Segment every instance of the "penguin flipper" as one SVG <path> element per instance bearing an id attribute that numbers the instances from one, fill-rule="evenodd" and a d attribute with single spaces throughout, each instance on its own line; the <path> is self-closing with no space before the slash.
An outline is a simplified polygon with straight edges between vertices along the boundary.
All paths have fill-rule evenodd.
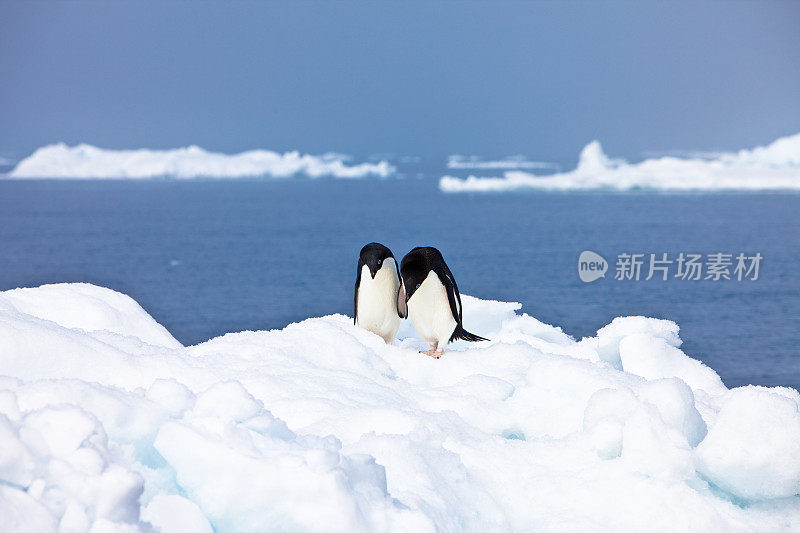
<path id="1" fill-rule="evenodd" d="M 403 319 L 407 318 L 408 314 L 406 296 L 404 285 L 401 278 L 400 286 L 398 291 L 397 308 L 397 312 L 399 317 Z"/>
<path id="2" fill-rule="evenodd" d="M 445 287 L 449 305 L 453 317 L 459 326 L 462 324 L 462 309 L 459 290 L 452 274 L 446 264 L 442 262 L 441 266 L 433 269 L 436 273 L 440 281 Z"/>
<path id="3" fill-rule="evenodd" d="M 362 266 L 364 265 L 363 261 L 360 257 L 357 268 L 357 275 L 355 283 L 354 296 L 354 315 L 353 319 L 356 326 L 357 323 L 358 295 L 361 277 Z"/>
<path id="4" fill-rule="evenodd" d="M 446 264 L 442 262 L 442 267 L 441 271 L 437 271 L 437 274 L 446 289 L 448 300 L 453 316 L 457 324 L 455 329 L 448 342 L 461 339 L 470 342 L 485 341 L 490 340 L 469 332 L 464 329 L 462 325 L 463 316 L 462 315 L 462 308 L 459 291 L 457 285 L 453 276 Z"/>

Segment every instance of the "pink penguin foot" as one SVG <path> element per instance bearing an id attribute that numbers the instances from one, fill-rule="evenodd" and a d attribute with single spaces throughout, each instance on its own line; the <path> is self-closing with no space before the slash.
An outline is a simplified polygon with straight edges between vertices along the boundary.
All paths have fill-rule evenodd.
<path id="1" fill-rule="evenodd" d="M 443 350 L 441 349 L 437 349 L 431 348 L 431 349 L 423 351 L 418 352 L 437 359 L 438 359 L 442 356 Z"/>

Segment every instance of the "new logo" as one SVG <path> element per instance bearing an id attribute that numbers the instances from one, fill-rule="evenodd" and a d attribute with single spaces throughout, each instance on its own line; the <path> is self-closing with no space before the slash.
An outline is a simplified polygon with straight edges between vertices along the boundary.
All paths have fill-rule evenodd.
<path id="1" fill-rule="evenodd" d="M 588 283 L 603 277 L 608 269 L 608 263 L 602 256 L 592 251 L 585 250 L 580 254 L 578 262 L 578 273 L 581 281 Z"/>

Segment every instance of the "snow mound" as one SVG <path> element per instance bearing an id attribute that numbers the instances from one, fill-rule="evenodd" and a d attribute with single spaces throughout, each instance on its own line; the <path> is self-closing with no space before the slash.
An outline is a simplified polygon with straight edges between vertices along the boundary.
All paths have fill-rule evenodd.
<path id="1" fill-rule="evenodd" d="M 789 389 L 749 386 L 731 390 L 726 397 L 716 422 L 708 436 L 698 448 L 698 470 L 721 488 L 744 499 L 755 499 L 789 497 L 800 493 L 800 396 L 795 390 Z"/>
<path id="2" fill-rule="evenodd" d="M 25 314 L 41 319 L 53 322 L 63 327 L 77 329 L 96 334 L 104 332 L 133 337 L 152 345 L 175 348 L 181 346 L 164 327 L 159 324 L 130 297 L 112 290 L 84 283 L 46 285 L 35 288 L 24 288 L 11 290 L 0 293 L 0 310 Z"/>
<path id="3" fill-rule="evenodd" d="M 395 168 L 385 161 L 347 165 L 348 156 L 332 153 L 319 156 L 301 154 L 295 151 L 282 154 L 265 150 L 254 150 L 231 155 L 206 151 L 196 146 L 167 150 L 111 150 L 83 144 L 72 147 L 59 143 L 38 148 L 33 154 L 19 162 L 8 175 L 13 178 L 137 179 L 161 177 L 186 178 L 226 178 L 259 177 L 286 178 L 298 175 L 314 178 L 328 176 L 339 178 L 361 178 L 371 176 L 386 177 L 394 174 Z"/>
<path id="4" fill-rule="evenodd" d="M 800 133 L 774 141 L 767 146 L 731 153 L 719 153 L 710 158 L 692 157 L 688 158 L 666 157 L 647 159 L 636 164 L 606 157 L 598 140 L 592 141 L 581 150 L 577 167 L 573 171 L 540 176 L 517 170 L 505 172 L 502 177 L 483 177 L 469 176 L 466 180 L 446 175 L 440 179 L 439 186 L 443 192 L 482 192 L 532 189 L 562 191 L 579 190 L 630 190 L 634 189 L 687 191 L 708 190 L 800 190 Z"/>
<path id="5" fill-rule="evenodd" d="M 180 345 L 128 296 L 86 284 L 62 284 L 0 293 L 0 518 L 3 531 L 226 531 L 301 530 L 305 531 L 570 530 L 593 531 L 765 531 L 800 528 L 800 395 L 792 389 L 752 387 L 727 390 L 713 370 L 683 354 L 676 324 L 642 317 L 617 318 L 593 337 L 578 340 L 521 312 L 519 304 L 463 297 L 465 327 L 493 340 L 474 344 L 455 342 L 439 361 L 416 353 L 424 345 L 407 323 L 393 346 L 353 325 L 343 314 L 309 319 L 280 330 L 231 333 L 188 348 Z"/>

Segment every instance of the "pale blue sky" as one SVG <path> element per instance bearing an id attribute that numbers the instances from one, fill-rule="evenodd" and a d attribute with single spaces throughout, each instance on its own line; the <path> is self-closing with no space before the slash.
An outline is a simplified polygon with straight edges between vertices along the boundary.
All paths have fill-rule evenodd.
<path id="1" fill-rule="evenodd" d="M 642 152 L 678 149 L 712 150 L 751 147 L 800 130 L 800 2 L 364 2 L 23 2 L 0 0 L 0 154 L 20 158 L 42 144 L 86 142 L 111 148 L 199 146 L 229 152 L 253 148 L 298 149 L 314 153 L 333 151 L 362 155 L 385 152 L 440 157 L 453 153 L 500 155 L 522 153 L 541 160 L 574 159 L 584 143 L 597 137 L 609 154 L 636 159 Z"/>

